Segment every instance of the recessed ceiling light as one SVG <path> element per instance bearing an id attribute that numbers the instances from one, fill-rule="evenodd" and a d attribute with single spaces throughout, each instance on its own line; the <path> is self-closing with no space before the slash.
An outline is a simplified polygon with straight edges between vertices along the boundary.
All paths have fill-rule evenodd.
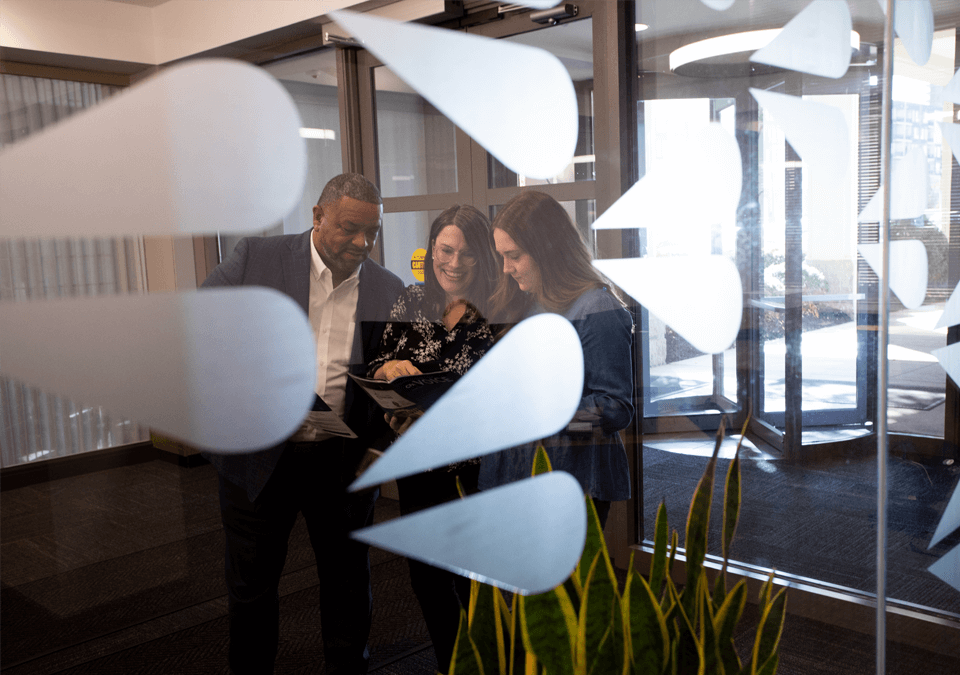
<path id="1" fill-rule="evenodd" d="M 636 32 L 640 32 L 648 29 L 650 27 L 646 24 L 640 23 L 636 23 L 635 26 L 635 30 Z"/>
<path id="2" fill-rule="evenodd" d="M 759 50 L 769 44 L 774 38 L 778 36 L 782 29 L 777 28 L 773 29 L 758 30 L 727 35 L 706 39 L 683 46 L 670 53 L 669 58 L 669 66 L 671 71 L 689 63 L 737 53 Z M 851 48 L 857 50 L 860 45 L 860 35 L 855 31 L 851 31 Z"/>

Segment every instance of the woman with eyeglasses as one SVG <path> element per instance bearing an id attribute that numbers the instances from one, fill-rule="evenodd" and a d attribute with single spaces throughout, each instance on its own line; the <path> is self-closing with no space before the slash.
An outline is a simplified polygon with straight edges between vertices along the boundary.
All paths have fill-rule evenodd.
<path id="1" fill-rule="evenodd" d="M 469 205 L 449 207 L 435 219 L 430 230 L 424 269 L 425 284 L 408 286 L 395 305 L 381 341 L 380 355 L 367 367 L 371 377 L 388 380 L 404 375 L 448 371 L 464 374 L 493 345 L 494 337 L 486 317 L 489 300 L 498 282 L 500 272 L 489 221 L 480 211 Z M 468 608 L 470 583 L 468 579 L 414 560 L 408 560 L 413 588 L 420 604 L 436 653 L 440 672 L 445 673 L 452 658 L 461 607 Z M 458 476 L 466 493 L 477 492 L 478 459 L 443 467 L 398 480 L 400 511 L 404 515 L 459 498 L 456 482 Z M 396 432 L 401 433 L 419 416 L 398 414 L 388 420 Z"/>

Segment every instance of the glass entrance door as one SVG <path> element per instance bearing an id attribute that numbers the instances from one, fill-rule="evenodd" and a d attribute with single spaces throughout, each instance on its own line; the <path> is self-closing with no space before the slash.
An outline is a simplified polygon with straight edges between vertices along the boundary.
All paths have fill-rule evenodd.
<path id="1" fill-rule="evenodd" d="M 749 408 L 753 419 L 751 429 L 776 448 L 783 449 L 785 429 L 795 427 L 810 442 L 856 437 L 870 432 L 867 385 L 875 355 L 874 337 L 867 327 L 876 323 L 867 301 L 870 288 L 858 274 L 858 133 L 851 134 L 849 153 L 850 171 L 842 188 L 825 197 L 803 182 L 803 165 L 774 120 L 766 118 L 750 95 L 733 98 L 679 98 L 642 100 L 638 105 L 641 173 L 664 171 L 685 173 L 682 143 L 713 121 L 738 140 L 745 172 L 740 207 L 730 221 L 692 228 L 683 221 L 680 204 L 674 217 L 649 219 L 640 230 L 641 255 L 663 257 L 708 253 L 727 256 L 740 268 L 745 297 L 741 338 L 720 354 L 702 354 L 657 317 L 644 310 L 641 354 L 644 388 L 643 429 L 646 434 L 717 428 L 724 414 L 731 425 L 740 426 Z M 839 109 L 851 130 L 859 128 L 861 100 L 859 92 L 804 97 Z M 788 421 L 787 410 L 796 411 L 793 421 Z"/>
<path id="2" fill-rule="evenodd" d="M 722 353 L 713 355 L 700 352 L 661 319 L 643 308 L 641 345 L 643 393 L 643 431 L 648 434 L 675 431 L 694 425 L 705 429 L 718 427 L 722 415 L 736 414 L 740 408 L 737 402 L 737 370 L 735 344 Z M 682 140 L 692 138 L 713 122 L 717 122 L 733 136 L 736 106 L 733 99 L 688 98 L 650 100 L 638 102 L 640 174 L 690 171 Z M 674 214 L 661 214 L 642 223 L 639 233 L 641 257 L 670 257 L 697 254 L 715 254 L 736 258 L 736 223 L 732 217 L 726 222 L 710 224 L 686 222 L 680 204 Z"/>
<path id="3" fill-rule="evenodd" d="M 761 256 L 752 271 L 750 308 L 759 338 L 752 344 L 755 373 L 750 390 L 755 418 L 767 430 L 766 439 L 789 451 L 805 443 L 846 439 L 869 434 L 867 395 L 868 366 L 876 357 L 868 326 L 875 324 L 869 311 L 868 285 L 861 281 L 857 270 L 859 157 L 859 134 L 849 134 L 846 177 L 827 195 L 805 176 L 810 171 L 786 140 L 781 127 L 761 109 L 755 113 L 757 121 L 757 165 L 755 190 L 758 198 L 760 222 L 753 232 Z M 851 131 L 860 128 L 861 95 L 857 93 L 806 95 L 802 98 L 837 109 Z"/>

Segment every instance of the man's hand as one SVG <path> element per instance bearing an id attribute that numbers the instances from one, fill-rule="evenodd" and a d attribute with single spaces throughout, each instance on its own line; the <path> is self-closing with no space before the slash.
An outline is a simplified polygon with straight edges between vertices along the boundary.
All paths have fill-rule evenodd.
<path id="1" fill-rule="evenodd" d="M 403 433 L 415 422 L 423 415 L 423 411 L 417 409 L 413 410 L 406 410 L 398 411 L 392 414 L 385 414 L 385 419 L 393 430 L 399 435 Z"/>

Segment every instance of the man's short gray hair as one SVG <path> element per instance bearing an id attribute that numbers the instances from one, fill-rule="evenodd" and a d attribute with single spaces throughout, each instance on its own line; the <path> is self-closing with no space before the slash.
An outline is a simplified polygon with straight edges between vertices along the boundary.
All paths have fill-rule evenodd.
<path id="1" fill-rule="evenodd" d="M 324 188 L 317 203 L 320 206 L 338 201 L 345 196 L 366 203 L 379 205 L 383 202 L 378 188 L 364 176 L 354 173 L 343 173 L 331 179 Z"/>

